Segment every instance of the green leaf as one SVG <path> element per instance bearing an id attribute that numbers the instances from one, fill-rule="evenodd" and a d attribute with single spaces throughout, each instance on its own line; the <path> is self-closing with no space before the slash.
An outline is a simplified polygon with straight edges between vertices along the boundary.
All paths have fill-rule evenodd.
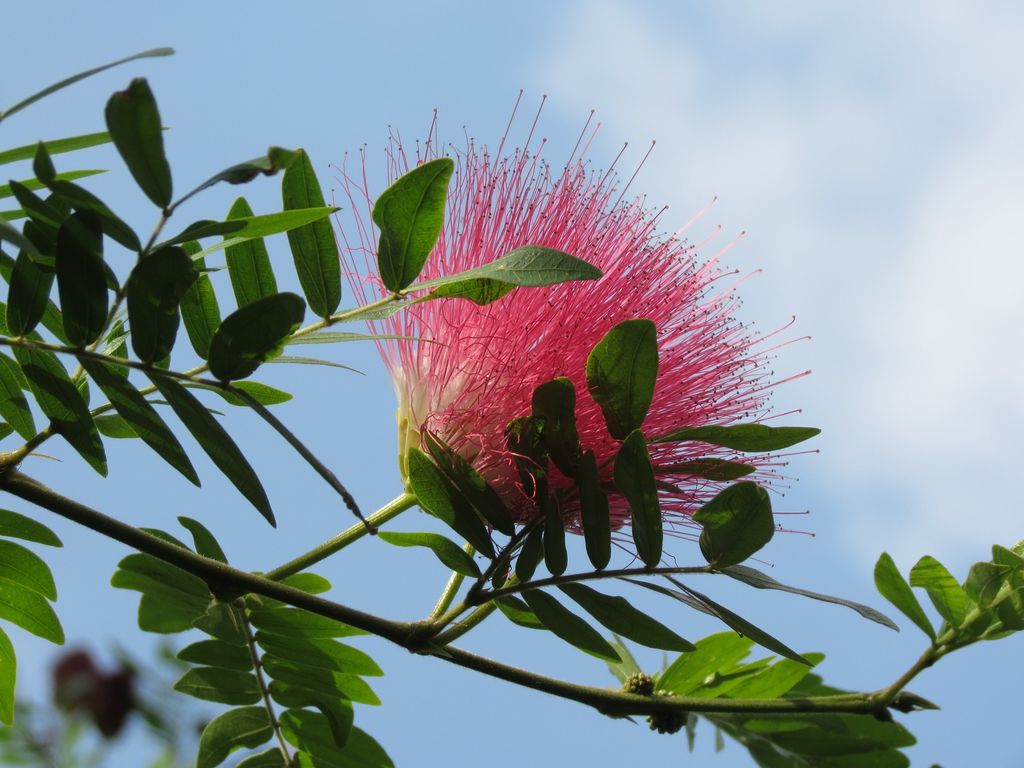
<path id="1" fill-rule="evenodd" d="M 301 324 L 305 311 L 305 302 L 297 294 L 285 292 L 263 297 L 238 309 L 222 321 L 210 342 L 209 355 L 210 372 L 219 380 L 226 381 L 244 378 L 252 374 L 264 361 L 280 352 L 286 339 Z"/>
<path id="2" fill-rule="evenodd" d="M 875 566 L 874 577 L 876 586 L 881 595 L 906 616 L 934 641 L 936 637 L 936 633 L 932 625 L 909 585 L 900 573 L 889 553 L 883 553 L 879 558 Z"/>
<path id="3" fill-rule="evenodd" d="M 0 185 L 0 198 L 8 197 L 14 195 L 22 205 L 26 207 L 22 200 L 27 197 L 26 193 L 46 187 L 42 182 L 36 179 L 26 179 L 19 182 L 12 180 L 7 185 Z M 55 174 L 54 179 L 72 181 L 97 175 L 107 172 L 100 169 L 80 169 L 82 170 L 69 171 Z M 36 218 L 39 210 L 30 205 L 26 212 Z M 51 220 L 46 222 L 55 226 L 60 222 Z M 33 196 L 27 199 L 34 201 L 39 199 Z"/>
<path id="4" fill-rule="evenodd" d="M 234 185 L 247 183 L 260 175 L 270 176 L 276 174 L 280 169 L 285 168 L 293 161 L 296 155 L 294 151 L 271 145 L 266 155 L 231 166 L 217 173 L 192 190 L 175 204 L 177 206 L 193 196 L 221 182 L 225 182 Z"/>
<path id="5" fill-rule="evenodd" d="M 993 603 L 1011 570 L 1008 566 L 985 562 L 974 563 L 971 568 L 961 594 L 965 592 L 968 597 L 981 607 L 985 608 Z M 913 571 L 911 576 L 913 584 Z"/>
<path id="6" fill-rule="evenodd" d="M 256 642 L 267 652 L 278 658 L 300 665 L 362 676 L 381 676 L 383 672 L 374 660 L 364 652 L 332 639 L 314 639 L 271 634 L 261 631 L 256 633 Z"/>
<path id="7" fill-rule="evenodd" d="M 11 537 L 55 547 L 63 547 L 62 542 L 48 527 L 19 513 L 7 510 L 0 509 L 0 536 Z"/>
<path id="8" fill-rule="evenodd" d="M 456 531 L 486 557 L 494 559 L 494 547 L 489 535 L 480 518 L 465 499 L 425 454 L 414 446 L 408 450 L 407 461 L 410 486 L 420 506 Z"/>
<path id="9" fill-rule="evenodd" d="M 711 425 L 696 427 L 685 427 L 655 438 L 651 442 L 675 442 L 690 441 L 701 442 L 745 452 L 762 453 L 784 449 L 814 437 L 820 433 L 820 429 L 807 427 L 770 427 L 759 424 L 740 424 L 728 426 Z"/>
<path id="10" fill-rule="evenodd" d="M 518 625 L 526 628 L 542 630 L 547 628 L 545 626 L 528 606 L 521 600 L 511 595 L 507 595 L 493 600 L 498 608 L 509 620 Z"/>
<path id="11" fill-rule="evenodd" d="M 402 176 L 380 195 L 373 207 L 372 217 L 380 232 L 378 251 L 378 264 L 380 276 L 386 288 L 394 292 L 404 289 L 414 281 L 422 269 L 441 232 L 444 220 L 447 189 L 454 167 L 454 161 L 445 157 L 423 163 Z"/>
<path id="12" fill-rule="evenodd" d="M 210 342 L 221 321 L 221 317 L 216 294 L 209 276 L 204 272 L 206 265 L 203 259 L 192 260 L 199 275 L 182 297 L 180 303 L 181 316 L 193 348 L 202 360 L 207 360 Z M 186 252 L 192 257 L 199 252 L 199 245 L 194 241 L 188 241 L 183 246 Z"/>
<path id="13" fill-rule="evenodd" d="M 335 745 L 333 736 L 324 716 L 318 713 L 292 709 L 282 713 L 280 719 L 283 736 L 291 745 L 302 750 L 299 754 L 297 768 L 394 768 L 394 764 L 376 741 L 360 729 L 353 726 L 346 740 L 344 749 L 340 750 Z"/>
<path id="14" fill-rule="evenodd" d="M 25 440 L 32 438 L 36 433 L 36 428 L 27 398 L 23 395 L 22 382 L 23 374 L 15 362 L 5 355 L 0 354 L 0 416 Z"/>
<path id="15" fill-rule="evenodd" d="M 139 437 L 138 433 L 132 428 L 124 418 L 116 414 L 101 414 L 94 417 L 94 421 L 100 434 L 106 437 L 114 439 L 135 439 Z"/>
<path id="16" fill-rule="evenodd" d="M 657 679 L 657 687 L 679 696 L 687 696 L 700 687 L 708 676 L 729 668 L 748 656 L 754 642 L 749 638 L 740 636 L 732 632 L 724 632 L 715 634 L 697 641 L 695 645 L 696 650 L 681 654 Z"/>
<path id="17" fill-rule="evenodd" d="M 99 132 L 61 139 L 46 141 L 42 142 L 47 152 L 51 155 L 69 152 L 104 144 L 109 143 L 111 139 L 110 134 L 105 132 Z M 0 152 L 0 165 L 31 159 L 35 156 L 37 144 L 36 143 Z"/>
<path id="18" fill-rule="evenodd" d="M 733 612 L 702 594 L 681 584 L 669 576 L 669 580 L 682 590 L 706 606 L 717 617 L 736 632 L 750 638 L 755 642 L 772 651 L 795 661 L 809 665 L 808 661 L 802 656 L 774 637 Z"/>
<path id="19" fill-rule="evenodd" d="M 274 734 L 266 709 L 262 707 L 244 707 L 227 711 L 210 721 L 200 737 L 196 768 L 214 768 L 222 763 L 232 751 L 242 748 L 255 748 L 269 741 Z"/>
<path id="20" fill-rule="evenodd" d="M 614 465 L 615 486 L 626 497 L 631 509 L 631 520 L 633 540 L 642 561 L 649 567 L 656 567 L 661 560 L 663 537 L 662 521 L 655 480 L 644 435 L 638 428 L 629 434 L 622 444 L 615 458 Z"/>
<path id="21" fill-rule="evenodd" d="M 408 292 L 437 287 L 427 298 L 434 298 L 448 295 L 489 298 L 489 293 L 499 289 L 480 284 L 495 282 L 524 287 L 543 287 L 570 281 L 598 279 L 602 276 L 601 270 L 589 263 L 571 255 L 555 249 L 532 245 L 527 245 L 513 250 L 492 262 L 462 272 L 425 281 L 409 286 Z M 445 287 L 442 293 L 441 286 Z"/>
<path id="22" fill-rule="evenodd" d="M 600 570 L 606 567 L 610 559 L 611 551 L 611 530 L 608 497 L 601 488 L 596 460 L 593 451 L 587 450 L 582 455 L 577 474 L 577 481 L 581 514 L 581 520 L 588 556 L 595 569 Z"/>
<path id="23" fill-rule="evenodd" d="M 6 314 L 6 324 L 12 336 L 24 336 L 31 332 L 40 321 L 46 308 L 54 278 L 54 271 L 34 261 L 28 250 L 23 249 L 19 253 L 9 280 L 10 284 Z M 33 245 L 31 251 L 37 251 Z"/>
<path id="24" fill-rule="evenodd" d="M 92 380 L 98 385 L 118 413 L 139 437 L 163 459 L 196 486 L 200 485 L 198 476 L 186 453 L 174 434 L 152 406 L 131 383 L 117 375 L 110 367 L 93 359 L 82 357 L 79 361 Z"/>
<path id="25" fill-rule="evenodd" d="M 437 436 L 426 431 L 423 435 L 423 440 L 430 454 L 443 473 L 476 512 L 494 528 L 506 535 L 513 536 L 515 529 L 512 517 L 500 496 L 466 460 Z"/>
<path id="26" fill-rule="evenodd" d="M 268 675 L 276 681 L 304 688 L 331 696 L 347 698 L 353 702 L 376 706 L 382 703 L 367 683 L 357 676 L 352 674 L 334 672 L 322 669 L 311 675 L 303 664 L 295 664 L 275 657 L 271 654 L 265 654 L 260 661 Z"/>
<path id="27" fill-rule="evenodd" d="M 189 431 L 218 468 L 269 522 L 273 526 L 277 525 L 268 499 L 258 476 L 233 440 L 200 402 L 177 382 L 163 376 L 151 374 L 150 379 Z"/>
<path id="28" fill-rule="evenodd" d="M 35 244 L 19 230 L 9 223 L 7 219 L 0 217 L 0 242 L 7 241 L 31 255 L 38 255 L 38 250 Z"/>
<path id="29" fill-rule="evenodd" d="M 425 299 L 452 298 L 465 298 L 480 306 L 484 306 L 502 298 L 517 287 L 513 284 L 486 278 L 477 278 L 441 285 L 433 290 Z"/>
<path id="30" fill-rule="evenodd" d="M 783 659 L 760 672 L 742 680 L 723 694 L 731 698 L 777 698 L 788 692 L 808 674 L 811 668 L 804 664 L 787 659 Z M 824 655 L 819 653 L 809 653 L 804 655 L 813 667 L 824 661 Z"/>
<path id="31" fill-rule="evenodd" d="M 235 768 L 289 768 L 285 765 L 283 755 L 279 747 L 275 747 L 247 757 L 238 763 Z"/>
<path id="32" fill-rule="evenodd" d="M 13 725 L 15 709 L 16 660 L 14 647 L 6 633 L 0 627 L 0 722 L 8 726 Z"/>
<path id="33" fill-rule="evenodd" d="M 78 210 L 88 210 L 94 212 L 101 218 L 104 233 L 126 248 L 133 251 L 141 251 L 142 245 L 137 234 L 100 199 L 85 189 L 69 181 L 54 178 L 46 184 L 58 199 Z"/>
<path id="34" fill-rule="evenodd" d="M 967 612 L 966 596 L 960 585 L 944 566 L 931 556 L 923 556 L 910 571 L 910 586 L 925 589 L 939 614 L 952 626 L 956 627 L 962 624 Z"/>
<path id="35" fill-rule="evenodd" d="M 540 499 L 541 506 L 545 517 L 543 531 L 543 545 L 545 565 L 550 573 L 555 576 L 563 574 L 567 568 L 568 560 L 565 537 L 564 522 L 559 501 L 555 498 Z"/>
<path id="36" fill-rule="evenodd" d="M 892 629 L 898 631 L 898 626 L 889 618 L 880 612 L 866 605 L 857 602 L 812 591 L 788 586 L 753 568 L 742 565 L 734 565 L 721 569 L 723 573 L 737 580 L 759 589 L 769 589 L 792 593 L 820 601 L 844 606 L 853 610 L 865 618 Z"/>
<path id="37" fill-rule="evenodd" d="M 390 544 L 402 547 L 421 546 L 431 549 L 441 563 L 455 572 L 474 578 L 480 576 L 480 570 L 472 557 L 456 544 L 443 536 L 433 533 L 412 533 L 379 531 L 378 535 L 380 539 Z"/>
<path id="38" fill-rule="evenodd" d="M 611 435 L 621 441 L 642 425 L 652 401 L 658 369 L 657 329 L 652 321 L 641 318 L 624 321 L 613 327 L 592 350 L 586 362 L 586 378 L 589 391 L 602 412 Z"/>
<path id="39" fill-rule="evenodd" d="M 142 78 L 134 78 L 126 90 L 114 93 L 108 101 L 105 110 L 106 123 L 113 142 L 136 182 L 149 199 L 161 209 L 168 208 L 172 199 L 172 185 L 171 172 L 164 153 L 161 121 L 156 102 L 146 80 Z"/>
<path id="40" fill-rule="evenodd" d="M 190 663 L 245 672 L 253 670 L 253 664 L 247 647 L 235 645 L 219 640 L 214 639 L 200 641 L 190 644 L 177 653 L 177 658 Z"/>
<path id="41" fill-rule="evenodd" d="M 274 701 L 282 706 L 291 708 L 316 707 L 325 718 L 330 732 L 330 746 L 338 748 L 344 747 L 352 728 L 354 718 L 353 705 L 333 692 L 318 691 L 273 679 L 269 686 L 269 692 Z"/>
<path id="42" fill-rule="evenodd" d="M 205 557 L 224 563 L 228 562 L 226 555 L 214 536 L 207 528 L 198 521 L 184 516 L 178 516 L 178 522 L 191 534 L 196 552 Z"/>
<path id="43" fill-rule="evenodd" d="M 572 381 L 564 377 L 560 377 L 536 387 L 532 395 L 532 416 L 545 419 L 543 435 L 548 453 L 551 459 L 562 473 L 569 477 L 575 477 L 581 456 L 581 448 L 575 418 L 576 395 Z"/>
<path id="44" fill-rule="evenodd" d="M 693 651 L 696 647 L 659 622 L 635 608 L 623 597 L 605 595 L 582 584 L 570 583 L 558 586 L 560 590 L 577 603 L 600 623 L 611 631 L 649 647 L 678 651 Z"/>
<path id="45" fill-rule="evenodd" d="M 537 526 L 528 534 L 516 559 L 515 566 L 515 574 L 521 583 L 531 580 L 544 554 L 543 549 L 543 528 Z"/>
<path id="46" fill-rule="evenodd" d="M 712 458 L 708 458 L 670 464 L 659 464 L 656 471 L 660 474 L 682 474 L 719 482 L 729 482 L 748 475 L 755 471 L 756 467 L 747 464 Z"/>
<path id="47" fill-rule="evenodd" d="M 341 295 L 340 255 L 330 222 L 326 219 L 320 219 L 307 225 L 289 230 L 288 239 L 300 284 L 312 311 L 320 317 L 328 317 L 339 307 Z M 287 210 L 325 206 L 325 201 L 310 159 L 305 150 L 299 149 L 295 160 L 284 173 L 282 184 L 283 207 Z"/>
<path id="48" fill-rule="evenodd" d="M 56 170 L 51 158 L 46 148 L 42 143 L 37 143 L 36 150 L 33 159 L 33 171 L 39 181 L 45 185 L 48 185 L 54 181 L 56 177 Z"/>
<path id="49" fill-rule="evenodd" d="M 93 75 L 124 63 L 144 58 L 165 56 L 172 55 L 175 51 L 171 48 L 164 47 L 144 51 L 116 61 L 75 74 L 43 89 L 26 98 L 4 111 L 0 112 L 0 119 L 5 119 L 41 99 L 55 92 Z"/>
<path id="50" fill-rule="evenodd" d="M 769 496 L 763 488 L 752 482 L 740 482 L 726 488 L 693 515 L 693 520 L 701 524 L 702 530 L 699 541 L 702 553 L 709 563 L 717 568 L 725 568 L 742 562 L 765 546 L 773 537 L 775 526 Z"/>
<path id="51" fill-rule="evenodd" d="M 71 381 L 66 371 L 54 354 L 44 350 L 16 348 L 14 353 L 28 381 L 33 394 L 42 411 L 50 420 L 55 431 L 63 436 L 74 449 L 102 476 L 107 476 L 107 467 L 104 449 L 87 405 L 76 387 Z"/>
<path id="52" fill-rule="evenodd" d="M 179 324 L 179 302 L 199 275 L 184 248 L 168 247 L 159 250 L 145 257 L 136 264 L 127 281 L 125 289 L 133 350 L 142 362 L 151 363 L 161 360 L 169 354 L 174 345 Z"/>
<path id="53" fill-rule="evenodd" d="M 238 307 L 242 307 L 258 299 L 275 294 L 278 290 L 267 250 L 262 238 L 251 238 L 242 243 L 225 248 L 225 258 L 232 287 Z M 228 213 L 228 220 L 255 216 L 245 197 L 238 197 Z"/>
<path id="54" fill-rule="evenodd" d="M 40 557 L 26 548 L 16 543 L 0 539 L 0 577 L 53 601 L 57 599 L 56 587 L 50 569 Z"/>
<path id="55" fill-rule="evenodd" d="M 539 590 L 529 590 L 521 595 L 534 614 L 544 625 L 550 631 L 562 639 L 587 653 L 607 661 L 620 662 L 620 658 L 613 648 L 603 639 L 599 633 L 583 620 L 565 608 L 551 596 Z"/>
<path id="56" fill-rule="evenodd" d="M 10 581 L 5 578 L 0 578 L 0 618 L 7 620 L 27 631 L 51 642 L 60 645 L 64 643 L 64 634 L 56 615 L 45 598 L 37 592 L 26 589 L 21 584 Z"/>
<path id="57" fill-rule="evenodd" d="M 188 670 L 173 686 L 175 690 L 199 699 L 231 705 L 256 704 L 261 697 L 256 678 L 252 673 L 214 667 L 197 667 Z"/>
<path id="58" fill-rule="evenodd" d="M 266 406 L 278 404 L 289 401 L 293 398 L 291 394 L 262 383 L 254 381 L 237 381 L 232 383 L 232 387 L 245 392 L 260 404 Z M 209 387 L 208 389 L 218 394 L 231 405 L 238 407 L 248 407 L 247 403 L 240 398 L 228 391 L 222 389 Z"/>
<path id="59" fill-rule="evenodd" d="M 365 632 L 338 621 L 307 612 L 297 608 L 276 607 L 272 608 L 253 608 L 250 613 L 253 625 L 265 633 L 293 638 L 326 639 L 366 634 Z"/>
<path id="60" fill-rule="evenodd" d="M 331 207 L 323 206 L 312 208 L 297 209 L 262 215 L 234 218 L 222 222 L 204 221 L 195 222 L 177 235 L 162 243 L 160 247 L 178 244 L 213 236 L 232 235 L 232 237 L 223 241 L 213 248 L 205 249 L 196 254 L 196 258 L 201 258 L 215 252 L 255 238 L 260 238 L 294 229 L 325 218 L 338 209 Z"/>
<path id="61" fill-rule="evenodd" d="M 330 367 L 357 373 L 364 376 L 363 372 L 349 366 L 344 365 L 331 361 L 316 358 L 301 356 L 279 355 L 266 361 L 267 363 L 278 364 L 291 364 L 310 365 Z M 289 341 L 285 339 L 285 345 Z"/>

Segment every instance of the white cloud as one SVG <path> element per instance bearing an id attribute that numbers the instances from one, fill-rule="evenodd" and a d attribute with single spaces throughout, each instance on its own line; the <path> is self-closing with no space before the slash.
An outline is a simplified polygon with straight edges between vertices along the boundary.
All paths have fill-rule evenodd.
<path id="1" fill-rule="evenodd" d="M 1019 10 L 960 4 L 929 5 L 929 14 L 877 5 L 841 17 L 825 10 L 814 16 L 758 15 L 756 4 L 714 25 L 732 31 L 727 51 L 712 49 L 682 17 L 667 23 L 642 3 L 587 3 L 568 15 L 548 58 L 538 64 L 537 81 L 553 95 L 552 108 L 572 121 L 595 105 L 604 124 L 605 156 L 614 141 L 660 141 L 638 184 L 652 200 L 673 202 L 672 224 L 681 223 L 713 193 L 723 196 L 710 221 L 752 234 L 732 258 L 745 269 L 763 265 L 767 273 L 744 287 L 749 307 L 767 329 L 798 313 L 798 332 L 814 334 L 814 343 L 787 350 L 779 363 L 787 369 L 815 368 L 813 383 L 798 390 L 812 419 L 828 429 L 822 458 L 801 470 L 832 491 L 825 503 L 864 559 L 877 555 L 881 530 L 888 548 L 907 557 L 929 551 L 967 560 L 981 555 L 992 541 L 1011 542 L 1024 535 L 1020 509 L 1007 502 L 1020 452 L 1013 434 L 1024 425 L 1024 378 L 1018 333 L 1024 325 L 1024 260 L 1014 227 L 1024 209 L 1024 161 L 1019 138 L 1024 130 L 1024 102 L 1019 76 L 1024 60 L 1011 36 Z"/>

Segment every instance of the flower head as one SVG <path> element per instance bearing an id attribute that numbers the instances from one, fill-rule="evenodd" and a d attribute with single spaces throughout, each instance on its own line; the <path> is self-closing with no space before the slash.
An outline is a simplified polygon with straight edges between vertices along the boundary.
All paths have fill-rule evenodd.
<path id="1" fill-rule="evenodd" d="M 568 377 L 576 385 L 576 418 L 581 444 L 592 450 L 610 484 L 610 462 L 620 443 L 610 435 L 600 409 L 588 393 L 583 370 L 591 349 L 616 323 L 633 318 L 649 318 L 657 328 L 660 370 L 643 430 L 649 437 L 688 427 L 762 420 L 771 383 L 761 338 L 735 319 L 735 274 L 717 266 L 723 251 L 703 260 L 681 231 L 666 236 L 658 231 L 659 212 L 648 208 L 642 198 L 627 199 L 615 171 L 595 172 L 581 152 L 556 170 L 529 148 L 505 153 L 503 140 L 495 154 L 471 141 L 462 149 L 449 151 L 455 162 L 444 227 L 419 279 L 426 280 L 484 265 L 523 245 L 539 245 L 567 252 L 598 266 L 604 274 L 599 280 L 564 283 L 546 288 L 521 288 L 484 307 L 462 298 L 419 302 L 380 322 L 379 332 L 396 337 L 378 342 L 397 392 L 400 446 L 417 445 L 426 429 L 443 439 L 495 487 L 520 521 L 535 515 L 536 505 L 523 485 L 504 433 L 510 421 L 530 413 L 533 389 L 556 377 Z M 667 523 L 688 526 L 689 516 L 720 489 L 720 484 L 695 476 L 691 466 L 695 459 L 732 458 L 731 452 L 696 443 L 653 443 L 650 448 Z M 354 221 L 342 234 L 350 277 L 357 291 L 380 296 L 372 278 L 359 278 L 375 254 L 376 237 L 369 215 L 371 197 L 363 174 L 358 180 L 344 176 Z M 400 141 L 394 138 L 388 154 L 392 178 L 439 153 L 433 127 L 429 141 L 409 159 Z M 609 501 L 614 525 L 625 522 L 630 512 L 624 498 L 613 493 Z M 764 479 L 772 475 L 770 456 L 751 457 Z M 552 467 L 549 481 L 555 490 L 572 482 Z M 571 505 L 566 508 L 566 526 L 579 524 Z"/>

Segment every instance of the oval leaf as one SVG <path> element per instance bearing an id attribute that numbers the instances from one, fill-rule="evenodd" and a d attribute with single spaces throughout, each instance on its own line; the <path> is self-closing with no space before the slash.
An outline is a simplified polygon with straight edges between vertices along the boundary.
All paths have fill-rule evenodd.
<path id="1" fill-rule="evenodd" d="M 630 506 L 632 533 L 639 557 L 649 567 L 656 567 L 661 559 L 663 539 L 663 529 L 655 479 L 643 433 L 636 429 L 623 442 L 615 458 L 614 467 L 615 485 L 626 498 Z"/>
<path id="2" fill-rule="evenodd" d="M 255 748 L 269 741 L 273 735 L 273 730 L 265 707 L 244 707 L 227 711 L 213 719 L 205 728 L 200 738 L 196 768 L 214 768 L 222 763 L 232 751 L 241 748 Z"/>
<path id="3" fill-rule="evenodd" d="M 170 169 L 164 153 L 161 121 L 155 99 L 146 80 L 141 77 L 132 80 L 127 89 L 113 94 L 106 105 L 105 116 L 107 127 L 113 142 L 136 182 L 153 203 L 162 209 L 169 207 L 172 197 L 172 182 Z"/>
<path id="4" fill-rule="evenodd" d="M 546 447 L 551 459 L 562 473 L 569 477 L 575 477 L 581 454 L 580 444 L 575 417 L 576 398 L 574 385 L 568 378 L 560 377 L 536 387 L 532 395 L 532 416 L 545 419 L 543 434 Z"/>
<path id="5" fill-rule="evenodd" d="M 50 569 L 38 555 L 18 544 L 0 539 L 0 577 L 53 601 L 57 599 L 56 587 Z"/>
<path id="6" fill-rule="evenodd" d="M 593 349 L 588 357 L 585 370 L 588 388 L 593 398 L 601 409 L 610 433 L 615 438 L 621 440 L 641 426 L 652 401 L 658 368 L 657 332 L 653 321 L 642 318 L 624 321 L 613 327 Z"/>
<path id="7" fill-rule="evenodd" d="M 440 561 L 446 566 L 457 573 L 474 578 L 479 577 L 481 573 L 479 568 L 471 556 L 456 544 L 443 536 L 433 533 L 421 533 L 391 532 L 379 531 L 378 535 L 381 540 L 393 545 L 402 547 L 421 546 L 431 549 Z"/>
<path id="8" fill-rule="evenodd" d="M 223 320 L 210 342 L 209 355 L 210 372 L 219 380 L 226 381 L 244 378 L 252 374 L 264 361 L 280 352 L 289 336 L 301 324 L 305 311 L 305 302 L 297 294 L 285 292 L 262 298 L 240 308 Z"/>
<path id="9" fill-rule="evenodd" d="M 438 158 L 418 166 L 401 177 L 379 196 L 373 208 L 372 217 L 380 232 L 378 251 L 378 264 L 380 276 L 385 286 L 395 293 L 410 285 L 419 274 L 438 238 L 443 225 L 448 184 L 454 170 L 454 162 L 449 158 Z"/>
<path id="10" fill-rule="evenodd" d="M 152 363 L 167 357 L 174 345 L 179 324 L 179 302 L 199 275 L 192 260 L 183 248 L 167 247 L 150 254 L 138 262 L 130 274 L 125 287 L 132 348 L 143 363 Z"/>
<path id="11" fill-rule="evenodd" d="M 516 248 L 496 260 L 463 272 L 432 279 L 410 286 L 409 291 L 438 287 L 426 298 L 438 298 L 443 296 L 466 297 L 480 304 L 488 303 L 508 293 L 492 283 L 499 283 L 524 287 L 542 287 L 570 281 L 598 279 L 602 276 L 601 270 L 588 262 L 556 249 L 533 245 L 528 245 Z"/>
<path id="12" fill-rule="evenodd" d="M 340 254 L 329 219 L 322 218 L 316 221 L 288 231 L 288 239 L 300 284 L 312 311 L 320 317 L 327 317 L 337 309 L 341 299 Z M 298 150 L 296 159 L 285 172 L 282 182 L 283 205 L 285 210 L 324 206 L 324 197 L 309 157 L 304 150 Z"/>
<path id="13" fill-rule="evenodd" d="M 199 699 L 231 705 L 254 704 L 260 700 L 260 691 L 256 678 L 253 673 L 215 667 L 199 667 L 188 670 L 174 685 L 173 689 Z"/>
<path id="14" fill-rule="evenodd" d="M 6 324 L 12 336 L 23 336 L 28 334 L 38 325 L 47 307 L 49 296 L 54 279 L 54 271 L 39 264 L 32 258 L 27 250 L 21 250 L 15 262 L 9 281 L 8 302 L 6 312 Z"/>
<path id="15" fill-rule="evenodd" d="M 0 618 L 7 620 L 27 631 L 60 646 L 64 642 L 64 634 L 56 615 L 45 598 L 36 592 L 26 589 L 21 585 L 0 577 Z"/>
<path id="16" fill-rule="evenodd" d="M 741 482 L 728 487 L 722 491 L 693 515 L 693 520 L 701 524 L 702 530 L 699 542 L 702 553 L 712 566 L 723 568 L 740 563 L 765 546 L 773 536 L 775 529 L 770 500 L 765 490 L 753 482 Z"/>

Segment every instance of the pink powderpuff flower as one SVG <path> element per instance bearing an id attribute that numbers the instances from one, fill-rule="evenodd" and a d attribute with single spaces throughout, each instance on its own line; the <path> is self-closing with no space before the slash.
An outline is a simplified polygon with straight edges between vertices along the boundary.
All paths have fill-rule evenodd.
<path id="1" fill-rule="evenodd" d="M 583 367 L 592 348 L 617 322 L 646 317 L 656 324 L 660 365 L 652 403 L 642 429 L 649 438 L 684 427 L 763 421 L 771 382 L 765 339 L 734 318 L 736 273 L 723 270 L 717 263 L 732 243 L 705 261 L 683 234 L 692 222 L 670 236 L 658 232 L 659 212 L 646 207 L 644 198 L 626 199 L 615 171 L 594 172 L 584 154 L 594 134 L 585 127 L 575 151 L 559 172 L 540 157 L 528 147 L 505 153 L 505 138 L 494 154 L 470 140 L 463 149 L 449 148 L 456 167 L 450 187 L 444 228 L 418 279 L 427 280 L 484 265 L 523 245 L 539 245 L 567 252 L 598 266 L 604 273 L 599 280 L 565 283 L 546 288 L 520 288 L 486 307 L 461 298 L 418 302 L 374 325 L 375 332 L 403 338 L 378 341 L 397 394 L 400 464 L 408 446 L 419 446 L 424 430 L 436 434 L 464 457 L 499 491 L 520 523 L 537 514 L 534 502 L 524 491 L 504 434 L 511 419 L 530 414 L 532 390 L 555 377 L 566 376 L 576 385 L 577 425 L 582 446 L 594 451 L 609 498 L 613 529 L 629 521 L 627 501 L 613 490 L 611 461 L 620 444 L 609 434 L 600 410 L 587 391 Z M 661 507 L 668 529 L 692 537 L 691 515 L 723 486 L 686 473 L 684 463 L 706 458 L 735 459 L 733 451 L 695 443 L 651 443 L 651 459 L 659 482 Z M 355 178 L 340 169 L 351 222 L 342 222 L 343 258 L 351 285 L 364 302 L 389 293 L 373 275 L 378 234 L 371 221 L 372 200 L 363 156 L 362 174 Z M 390 182 L 415 165 L 438 156 L 436 121 L 411 160 L 398 137 L 393 136 L 388 153 Z M 758 468 L 751 477 L 768 483 L 777 478 L 777 456 L 743 457 Z M 552 466 L 549 473 L 552 491 L 573 484 Z M 579 530 L 578 509 L 566 508 L 566 528 Z"/>

